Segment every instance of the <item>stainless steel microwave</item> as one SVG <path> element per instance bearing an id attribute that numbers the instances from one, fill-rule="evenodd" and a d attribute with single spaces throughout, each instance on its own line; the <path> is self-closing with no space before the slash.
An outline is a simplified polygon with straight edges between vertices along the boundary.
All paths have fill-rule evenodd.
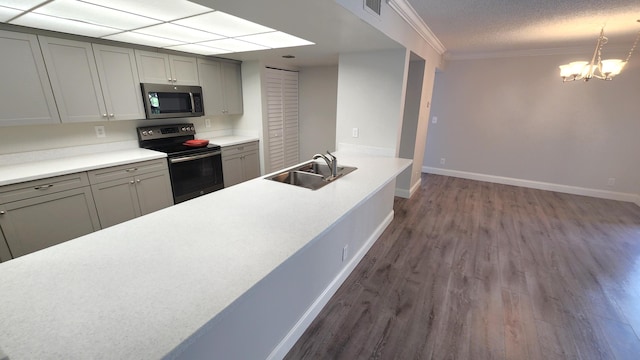
<path id="1" fill-rule="evenodd" d="M 183 117 L 196 117 L 204 115 L 204 110 L 202 94 L 202 88 L 199 86 L 188 86 L 161 84 L 145 83 L 141 83 L 144 107 L 147 119 L 178 118 Z"/>

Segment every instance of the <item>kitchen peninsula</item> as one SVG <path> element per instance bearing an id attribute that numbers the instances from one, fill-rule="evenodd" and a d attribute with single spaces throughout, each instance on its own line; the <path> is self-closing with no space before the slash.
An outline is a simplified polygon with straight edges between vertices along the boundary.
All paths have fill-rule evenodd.
<path id="1" fill-rule="evenodd" d="M 395 177 L 411 164 L 411 160 L 337 153 L 340 165 L 356 166 L 357 170 L 316 191 L 259 178 L 167 208 L 7 262 L 0 264 L 0 348 L 10 359 L 55 358 L 75 359 L 174 358 L 194 359 L 281 358 L 293 344 L 392 219 Z"/>

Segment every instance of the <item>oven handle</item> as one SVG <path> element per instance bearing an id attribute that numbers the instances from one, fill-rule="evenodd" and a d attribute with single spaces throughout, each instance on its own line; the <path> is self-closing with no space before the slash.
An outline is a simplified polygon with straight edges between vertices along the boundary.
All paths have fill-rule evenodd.
<path id="1" fill-rule="evenodd" d="M 211 152 L 209 153 L 183 157 L 171 158 L 169 160 L 170 163 L 179 163 L 194 160 L 210 157 L 216 156 L 221 154 L 221 151 L 214 151 L 216 152 Z"/>
<path id="2" fill-rule="evenodd" d="M 192 92 L 189 92 L 191 104 L 191 112 L 194 113 L 195 113 L 195 108 L 194 97 Z"/>

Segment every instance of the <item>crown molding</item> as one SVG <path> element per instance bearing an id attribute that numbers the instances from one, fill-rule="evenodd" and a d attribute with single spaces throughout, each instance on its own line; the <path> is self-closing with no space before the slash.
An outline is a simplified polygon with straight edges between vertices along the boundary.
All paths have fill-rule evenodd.
<path id="1" fill-rule="evenodd" d="M 594 50 L 593 46 L 583 46 L 581 47 L 551 48 L 543 49 L 504 50 L 502 51 L 477 52 L 457 53 L 448 52 L 444 54 L 444 58 L 451 61 L 460 60 L 485 59 L 519 57 L 541 56 L 560 55 L 584 55 L 583 57 L 590 59 Z M 606 46 L 603 51 L 603 58 L 610 58 L 606 55 L 612 52 L 623 54 L 625 51 L 628 52 L 628 48 L 621 46 Z"/>
<path id="2" fill-rule="evenodd" d="M 441 55 L 445 53 L 446 49 L 445 47 L 417 13 L 413 7 L 405 0 L 387 0 L 388 5 L 394 10 L 418 33 L 429 45 L 433 47 L 436 52 Z"/>

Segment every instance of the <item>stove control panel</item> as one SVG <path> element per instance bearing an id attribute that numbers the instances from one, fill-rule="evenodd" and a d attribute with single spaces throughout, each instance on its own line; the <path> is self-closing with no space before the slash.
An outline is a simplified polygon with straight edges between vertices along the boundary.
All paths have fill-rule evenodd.
<path id="1" fill-rule="evenodd" d="M 163 125 L 144 127 L 138 127 L 138 140 L 151 140 L 156 139 L 169 138 L 181 136 L 191 136 L 195 135 L 195 126 L 191 123 L 185 124 Z"/>

